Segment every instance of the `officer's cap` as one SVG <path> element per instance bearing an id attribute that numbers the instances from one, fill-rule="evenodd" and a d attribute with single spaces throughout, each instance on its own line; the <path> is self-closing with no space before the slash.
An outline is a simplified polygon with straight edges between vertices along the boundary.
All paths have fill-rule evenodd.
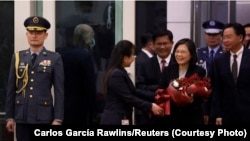
<path id="1" fill-rule="evenodd" d="M 224 27 L 224 24 L 221 22 L 214 20 L 207 20 L 209 21 L 205 21 L 202 25 L 205 31 L 205 33 L 212 34 L 217 34 L 221 32 Z"/>
<path id="2" fill-rule="evenodd" d="M 28 18 L 24 21 L 24 26 L 25 26 L 27 30 L 32 31 L 45 31 L 50 28 L 50 24 L 48 20 L 42 17 L 36 16 L 32 16 Z"/>

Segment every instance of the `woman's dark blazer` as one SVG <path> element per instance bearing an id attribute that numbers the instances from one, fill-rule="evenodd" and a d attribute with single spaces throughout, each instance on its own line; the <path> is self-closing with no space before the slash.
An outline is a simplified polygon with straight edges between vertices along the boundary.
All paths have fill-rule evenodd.
<path id="1" fill-rule="evenodd" d="M 102 125 L 106 124 L 107 125 L 121 125 L 121 120 L 126 118 L 130 120 L 130 125 L 131 123 L 131 119 L 133 105 L 136 109 L 137 108 L 147 111 L 150 111 L 152 106 L 153 105 L 149 102 L 139 99 L 136 95 L 136 91 L 135 87 L 133 83 L 129 77 L 127 71 L 123 68 L 115 68 L 111 73 L 108 78 L 107 91 L 105 105 L 104 111 L 101 119 L 100 124 Z"/>
<path id="2" fill-rule="evenodd" d="M 194 96 L 194 100 L 192 103 L 187 105 L 183 107 L 177 107 L 172 101 L 171 104 L 171 116 L 170 114 L 171 120 L 172 122 L 169 124 L 176 125 L 199 125 L 203 124 L 203 111 L 202 107 L 203 99 L 195 97 Z M 178 64 L 174 64 L 169 66 L 168 66 L 164 71 L 161 78 L 159 86 L 159 88 L 164 89 L 168 86 L 170 82 L 177 78 L 179 78 L 179 66 Z M 186 73 L 185 77 L 188 77 L 196 73 L 201 77 L 205 77 L 206 73 L 205 69 L 202 68 L 202 67 L 195 65 L 190 65 Z"/>

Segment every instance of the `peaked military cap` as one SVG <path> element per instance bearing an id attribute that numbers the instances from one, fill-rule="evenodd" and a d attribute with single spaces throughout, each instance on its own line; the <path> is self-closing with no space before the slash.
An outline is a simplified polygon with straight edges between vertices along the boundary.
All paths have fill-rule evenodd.
<path id="1" fill-rule="evenodd" d="M 209 21 L 205 21 L 202 26 L 203 26 L 204 29 L 206 33 L 214 34 L 218 34 L 219 33 L 223 30 L 224 26 L 225 25 L 221 22 L 214 20 L 207 20 Z"/>
<path id="2" fill-rule="evenodd" d="M 42 17 L 36 16 L 30 16 L 32 17 L 28 17 L 24 22 L 24 26 L 25 26 L 27 30 L 32 31 L 42 31 L 46 30 L 50 28 L 50 24 L 48 20 Z"/>

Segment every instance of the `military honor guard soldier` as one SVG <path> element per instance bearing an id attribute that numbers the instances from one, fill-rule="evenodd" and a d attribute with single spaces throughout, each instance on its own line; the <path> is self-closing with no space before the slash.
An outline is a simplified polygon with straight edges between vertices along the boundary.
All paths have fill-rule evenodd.
<path id="1" fill-rule="evenodd" d="M 206 69 L 207 73 L 208 76 L 212 78 L 211 65 L 213 58 L 217 56 L 222 54 L 224 51 L 222 45 L 222 31 L 224 27 L 224 25 L 222 22 L 214 20 L 207 20 L 209 21 L 205 21 L 202 25 L 205 32 L 205 39 L 207 46 L 200 48 L 197 51 L 198 61 L 198 65 L 201 66 Z M 204 104 L 204 124 L 209 124 L 209 120 L 210 121 L 214 123 L 211 119 L 212 114 L 210 108 L 211 103 L 212 95 L 211 95 Z"/>
<path id="2" fill-rule="evenodd" d="M 33 16 L 28 18 L 24 21 L 24 25 L 27 31 L 26 34 L 27 39 L 30 46 L 29 49 L 17 52 L 13 55 L 11 63 L 8 84 L 6 100 L 6 127 L 9 132 L 16 130 L 16 137 L 17 141 L 30 141 L 30 129 L 32 125 L 36 124 L 57 125 L 61 125 L 63 120 L 64 110 L 64 78 L 63 65 L 61 57 L 59 54 L 48 50 L 44 47 L 44 42 L 48 36 L 47 30 L 51 27 L 49 21 L 42 17 Z M 53 95 L 51 89 L 53 85 L 54 90 Z"/>
<path id="3" fill-rule="evenodd" d="M 200 48 L 199 48 L 197 53 L 198 57 L 198 64 L 205 67 L 208 72 L 209 68 L 209 67 L 211 63 L 211 59 L 216 56 L 223 53 L 223 48 L 221 44 L 222 37 L 221 32 L 224 26 L 224 25 L 222 22 L 214 20 L 207 20 L 209 21 L 205 21 L 202 25 L 205 32 L 205 39 L 207 46 Z"/>

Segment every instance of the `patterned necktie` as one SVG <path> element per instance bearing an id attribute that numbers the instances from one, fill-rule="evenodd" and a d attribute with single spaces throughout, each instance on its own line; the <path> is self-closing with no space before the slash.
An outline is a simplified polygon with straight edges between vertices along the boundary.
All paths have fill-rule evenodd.
<path id="1" fill-rule="evenodd" d="M 32 55 L 32 65 L 33 65 L 37 57 L 37 55 L 38 54 L 34 53 Z"/>
<path id="2" fill-rule="evenodd" d="M 237 60 L 235 59 L 237 59 L 237 55 L 233 55 L 233 59 L 234 57 L 232 67 L 232 72 L 235 83 L 237 82 L 237 70 L 238 72 L 237 66 L 238 68 L 237 64 Z"/>
<path id="3" fill-rule="evenodd" d="M 214 50 L 211 50 L 210 53 L 210 58 L 213 58 L 214 56 Z"/>
<path id="4" fill-rule="evenodd" d="M 165 68 L 166 62 L 165 60 L 161 60 L 161 72 L 163 72 Z"/>

